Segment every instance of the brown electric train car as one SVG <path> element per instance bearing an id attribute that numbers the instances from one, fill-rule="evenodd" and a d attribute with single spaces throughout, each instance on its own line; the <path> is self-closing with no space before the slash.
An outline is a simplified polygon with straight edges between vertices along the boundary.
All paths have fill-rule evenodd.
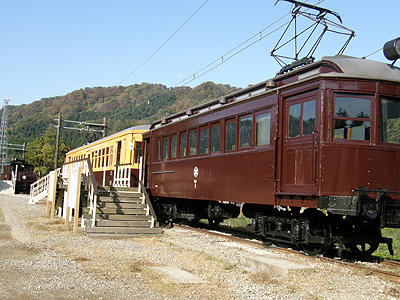
<path id="1" fill-rule="evenodd" d="M 345 247 L 358 255 L 370 255 L 384 241 L 391 247 L 391 242 L 381 236 L 381 227 L 400 227 L 400 69 L 384 63 L 340 55 L 335 55 L 307 65 L 213 101 L 153 123 L 149 131 L 144 134 L 145 182 L 160 217 L 167 219 L 207 219 L 216 225 L 225 218 L 238 216 L 240 203 L 244 215 L 255 219 L 250 228 L 268 240 L 289 242 L 295 244 L 310 254 L 325 253 L 333 243 L 339 244 L 339 253 Z"/>

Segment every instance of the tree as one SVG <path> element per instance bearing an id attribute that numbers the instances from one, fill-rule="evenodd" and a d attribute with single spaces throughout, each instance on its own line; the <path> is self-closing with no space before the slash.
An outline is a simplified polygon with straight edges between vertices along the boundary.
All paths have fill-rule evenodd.
<path id="1" fill-rule="evenodd" d="M 53 129 L 48 129 L 45 134 L 39 137 L 34 141 L 28 144 L 26 156 L 26 160 L 35 166 L 35 172 L 41 177 L 47 174 L 54 169 L 54 164 L 55 147 L 56 135 L 56 131 Z M 69 150 L 62 140 L 60 142 L 58 156 L 58 165 L 61 165 L 64 161 L 65 155 Z"/>

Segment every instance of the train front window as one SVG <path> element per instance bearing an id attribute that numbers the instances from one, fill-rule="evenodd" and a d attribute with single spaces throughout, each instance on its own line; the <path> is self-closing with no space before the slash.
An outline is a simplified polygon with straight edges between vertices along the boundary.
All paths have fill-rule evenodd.
<path id="1" fill-rule="evenodd" d="M 289 108 L 289 136 L 290 138 L 309 135 L 313 134 L 315 129 L 316 109 L 315 111 L 316 103 L 315 99 L 310 101 L 304 101 L 304 102 L 292 105 Z"/>
<path id="2" fill-rule="evenodd" d="M 298 104 L 290 106 L 289 111 L 289 137 L 296 137 L 300 136 L 300 132 L 301 128 L 300 126 L 301 118 L 301 104 Z"/>
<path id="3" fill-rule="evenodd" d="M 334 124 L 335 122 L 334 135 L 334 139 L 342 139 L 364 141 L 370 141 L 371 113 L 371 97 L 339 96 L 335 96 L 335 111 Z"/>
<path id="4" fill-rule="evenodd" d="M 397 144 L 400 144 L 400 102 L 392 100 L 386 99 L 382 99 L 380 103 L 380 114 L 381 118 L 380 122 L 381 130 L 381 142 Z"/>
<path id="5" fill-rule="evenodd" d="M 303 135 L 312 135 L 315 129 L 315 100 L 311 100 L 313 101 L 304 102 L 303 105 Z"/>

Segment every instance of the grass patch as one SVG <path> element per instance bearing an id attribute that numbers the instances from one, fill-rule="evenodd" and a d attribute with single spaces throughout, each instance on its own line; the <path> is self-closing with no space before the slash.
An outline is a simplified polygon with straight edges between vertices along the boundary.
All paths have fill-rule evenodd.
<path id="1" fill-rule="evenodd" d="M 253 219 L 249 218 L 242 217 L 238 217 L 238 218 L 225 219 L 221 224 L 222 225 L 230 227 L 236 229 L 240 230 L 244 230 L 246 229 L 246 225 L 251 224 L 251 223 Z"/>
<path id="2" fill-rule="evenodd" d="M 400 228 L 385 228 L 383 229 L 382 230 L 382 236 L 385 237 L 392 238 L 393 240 L 393 246 L 394 254 L 392 257 L 389 253 L 388 248 L 386 244 L 380 244 L 379 248 L 375 251 L 373 255 L 378 257 L 391 259 L 398 260 L 400 261 Z"/>

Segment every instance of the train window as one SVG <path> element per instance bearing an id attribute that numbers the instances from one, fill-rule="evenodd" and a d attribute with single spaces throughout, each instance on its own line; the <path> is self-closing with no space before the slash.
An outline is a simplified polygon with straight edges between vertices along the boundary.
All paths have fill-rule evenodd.
<path id="1" fill-rule="evenodd" d="M 303 136 L 313 134 L 313 133 L 315 129 L 315 100 L 311 100 L 313 101 L 308 101 L 303 103 Z"/>
<path id="2" fill-rule="evenodd" d="M 170 155 L 171 159 L 176 158 L 177 156 L 177 135 L 175 135 L 171 137 L 171 153 Z"/>
<path id="3" fill-rule="evenodd" d="M 156 142 L 155 157 L 156 160 L 161 160 L 161 139 L 157 140 Z"/>
<path id="4" fill-rule="evenodd" d="M 169 137 L 165 137 L 164 139 L 163 148 L 163 158 L 164 160 L 168 159 L 169 151 Z"/>
<path id="5" fill-rule="evenodd" d="M 197 130 L 196 130 L 189 132 L 189 156 L 192 156 L 197 154 Z"/>
<path id="6" fill-rule="evenodd" d="M 142 150 L 142 142 L 135 142 L 135 150 L 134 157 L 135 157 L 134 161 L 135 163 L 139 163 L 140 162 L 140 158 Z"/>
<path id="7" fill-rule="evenodd" d="M 180 138 L 180 157 L 185 157 L 187 154 L 187 133 L 185 132 L 186 133 L 181 133 Z"/>
<path id="8" fill-rule="evenodd" d="M 253 117 L 251 116 L 248 116 L 240 118 L 239 125 L 239 149 L 248 148 L 252 147 L 252 129 Z"/>
<path id="9" fill-rule="evenodd" d="M 381 142 L 400 144 L 400 102 L 392 100 L 386 99 L 382 99 L 380 105 L 380 114 L 381 118 L 380 122 L 381 128 Z"/>
<path id="10" fill-rule="evenodd" d="M 295 137 L 311 135 L 315 129 L 315 100 L 310 100 L 312 101 L 308 101 L 292 105 L 289 108 L 289 137 Z"/>
<path id="11" fill-rule="evenodd" d="M 200 130 L 200 140 L 199 153 L 200 155 L 209 153 L 209 129 L 208 127 Z"/>
<path id="12" fill-rule="evenodd" d="M 364 141 L 370 140 L 370 133 L 371 99 L 365 97 L 343 96 L 335 96 L 335 115 L 334 119 L 335 123 L 334 134 L 334 139 L 342 139 Z"/>
<path id="13" fill-rule="evenodd" d="M 262 113 L 264 114 L 257 115 L 256 118 L 256 146 L 259 146 L 266 145 L 270 144 L 270 129 L 271 117 L 271 113 Z"/>
<path id="14" fill-rule="evenodd" d="M 219 152 L 220 150 L 220 124 L 217 124 L 212 126 L 212 152 Z"/>
<path id="15" fill-rule="evenodd" d="M 301 122 L 301 104 L 296 104 L 289 107 L 289 137 L 296 137 L 300 136 L 301 126 L 300 128 Z"/>
<path id="16" fill-rule="evenodd" d="M 234 121 L 228 121 L 226 124 L 226 151 L 233 151 L 235 150 L 236 142 L 236 120 L 232 120 Z"/>

